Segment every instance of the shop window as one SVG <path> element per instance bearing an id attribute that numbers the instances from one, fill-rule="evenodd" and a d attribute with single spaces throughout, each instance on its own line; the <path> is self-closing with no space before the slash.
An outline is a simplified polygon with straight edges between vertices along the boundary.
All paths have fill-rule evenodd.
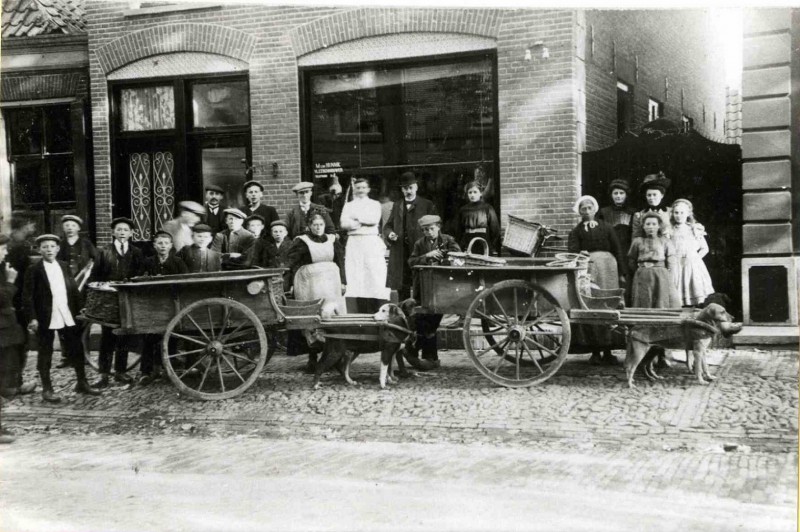
<path id="1" fill-rule="evenodd" d="M 70 105 L 44 106 L 15 108 L 3 110 L 7 134 L 7 149 L 11 170 L 12 209 L 16 211 L 32 211 L 38 219 L 39 231 L 54 231 L 57 227 L 57 221 L 61 214 L 74 211 L 76 204 L 72 143 Z"/>
<path id="2" fill-rule="evenodd" d="M 619 80 L 617 83 L 617 136 L 620 137 L 632 129 L 634 116 L 634 95 L 632 86 Z"/>
<path id="3" fill-rule="evenodd" d="M 648 102 L 648 121 L 653 121 L 663 117 L 663 103 L 649 97 Z"/>
<path id="4" fill-rule="evenodd" d="M 419 194 L 434 201 L 446 221 L 452 222 L 464 201 L 463 186 L 477 177 L 486 186 L 485 199 L 498 205 L 496 89 L 495 55 L 485 53 L 444 60 L 429 59 L 346 68 L 307 69 L 303 72 L 305 89 L 304 171 L 307 178 L 314 178 L 318 193 L 324 193 L 335 175 L 346 191 L 351 177 L 366 176 L 370 178 L 373 197 L 382 201 L 399 200 L 398 178 L 405 171 L 413 171 L 420 180 Z"/>
<path id="5" fill-rule="evenodd" d="M 183 77 L 165 81 L 112 82 L 115 156 L 114 167 L 113 214 L 130 216 L 135 221 L 134 240 L 150 240 L 154 232 L 174 216 L 175 205 L 184 199 L 203 203 L 203 188 L 209 184 L 221 185 L 226 192 L 225 204 L 240 204 L 240 189 L 245 180 L 245 163 L 251 160 L 250 114 L 248 80 L 241 76 Z"/>

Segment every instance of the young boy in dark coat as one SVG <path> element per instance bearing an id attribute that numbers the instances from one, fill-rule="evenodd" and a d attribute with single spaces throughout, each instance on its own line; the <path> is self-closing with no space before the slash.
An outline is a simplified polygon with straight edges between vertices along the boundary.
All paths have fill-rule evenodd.
<path id="1" fill-rule="evenodd" d="M 55 259 L 59 250 L 60 238 L 55 235 L 46 234 L 37 237 L 36 244 L 43 260 L 28 269 L 25 276 L 23 295 L 24 312 L 28 321 L 28 331 L 38 335 L 38 356 L 37 367 L 43 387 L 43 400 L 56 404 L 62 400 L 54 393 L 50 373 L 55 332 L 59 331 L 62 347 L 73 366 L 77 377 L 76 392 L 91 395 L 99 395 L 100 392 L 90 387 L 86 379 L 84 363 L 84 352 L 79 328 L 75 319 L 82 305 L 77 285 L 66 263 Z"/>
<path id="2" fill-rule="evenodd" d="M 121 217 L 112 220 L 111 225 L 113 237 L 112 242 L 99 251 L 89 282 L 98 282 L 121 281 L 140 275 L 144 269 L 144 257 L 141 251 L 130 243 L 134 222 L 128 218 Z M 102 387 L 108 386 L 112 363 L 113 361 L 116 382 L 130 384 L 133 380 L 127 373 L 128 352 L 121 339 L 114 335 L 111 327 L 102 327 L 102 332 L 99 359 L 99 367 L 100 377 L 95 386 Z"/>
<path id="3" fill-rule="evenodd" d="M 198 224 L 192 227 L 192 245 L 183 247 L 177 254 L 187 267 L 190 273 L 205 272 L 213 272 L 220 271 L 222 267 L 222 254 L 208 247 L 212 240 L 212 230 L 207 224 Z"/>
<path id="4" fill-rule="evenodd" d="M 460 248 L 453 237 L 440 233 L 441 227 L 441 218 L 437 215 L 426 215 L 419 219 L 418 224 L 424 236 L 418 239 L 414 244 L 412 253 L 408 261 L 409 266 L 436 264 L 443 262 L 449 252 L 459 252 Z M 416 316 L 416 322 L 417 342 L 415 348 L 406 350 L 406 358 L 413 367 L 424 370 L 439 367 L 437 338 L 436 333 L 443 316 L 442 314 L 423 314 Z M 415 300 L 420 301 L 419 284 L 415 271 L 412 286 L 412 293 Z M 421 349 L 423 361 L 419 361 L 418 354 Z"/>

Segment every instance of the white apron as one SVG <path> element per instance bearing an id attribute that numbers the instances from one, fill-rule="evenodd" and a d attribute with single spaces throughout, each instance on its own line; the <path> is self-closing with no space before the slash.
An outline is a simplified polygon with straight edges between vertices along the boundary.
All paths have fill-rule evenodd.
<path id="1" fill-rule="evenodd" d="M 344 298 L 342 294 L 342 287 L 339 268 L 334 261 L 334 248 L 333 244 L 335 239 L 334 235 L 326 235 L 326 242 L 320 243 L 315 242 L 306 235 L 302 235 L 297 238 L 302 239 L 307 246 L 311 256 L 312 263 L 299 268 L 294 277 L 294 296 L 296 300 L 307 300 L 324 299 L 323 307 L 334 309 L 335 314 L 346 314 L 346 307 Z"/>

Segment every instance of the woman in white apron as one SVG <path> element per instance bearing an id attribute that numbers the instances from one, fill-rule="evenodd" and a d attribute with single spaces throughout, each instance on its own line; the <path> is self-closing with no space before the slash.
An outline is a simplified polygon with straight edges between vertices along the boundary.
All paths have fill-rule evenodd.
<path id="1" fill-rule="evenodd" d="M 346 298 L 355 298 L 355 306 L 358 312 L 367 313 L 375 313 L 379 306 L 389 300 L 389 289 L 386 285 L 387 267 L 385 255 L 386 246 L 379 234 L 379 227 L 382 212 L 380 203 L 368 197 L 370 189 L 368 180 L 362 176 L 353 180 L 353 200 L 345 204 L 342 211 L 340 223 L 341 229 L 347 231 L 346 259 L 345 263 L 347 282 Z"/>
<path id="2" fill-rule="evenodd" d="M 323 299 L 322 313 L 345 314 L 346 310 L 343 294 L 345 287 L 344 254 L 341 246 L 334 235 L 325 234 L 325 221 L 322 213 L 318 210 L 311 208 L 306 216 L 307 232 L 295 238 L 288 254 L 288 264 L 293 285 L 292 289 L 295 300 L 310 300 Z M 309 351 L 309 359 L 305 370 L 314 372 L 318 353 L 322 349 L 316 345 L 307 346 L 314 331 L 304 331 L 305 334 L 290 334 L 286 353 L 293 356 Z"/>

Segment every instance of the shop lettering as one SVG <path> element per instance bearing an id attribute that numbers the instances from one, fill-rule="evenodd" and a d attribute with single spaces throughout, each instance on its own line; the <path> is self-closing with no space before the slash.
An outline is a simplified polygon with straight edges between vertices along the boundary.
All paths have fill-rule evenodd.
<path id="1" fill-rule="evenodd" d="M 327 162 L 325 163 L 315 163 L 314 175 L 315 179 L 323 179 L 331 177 L 334 177 L 343 172 L 341 162 Z"/>

